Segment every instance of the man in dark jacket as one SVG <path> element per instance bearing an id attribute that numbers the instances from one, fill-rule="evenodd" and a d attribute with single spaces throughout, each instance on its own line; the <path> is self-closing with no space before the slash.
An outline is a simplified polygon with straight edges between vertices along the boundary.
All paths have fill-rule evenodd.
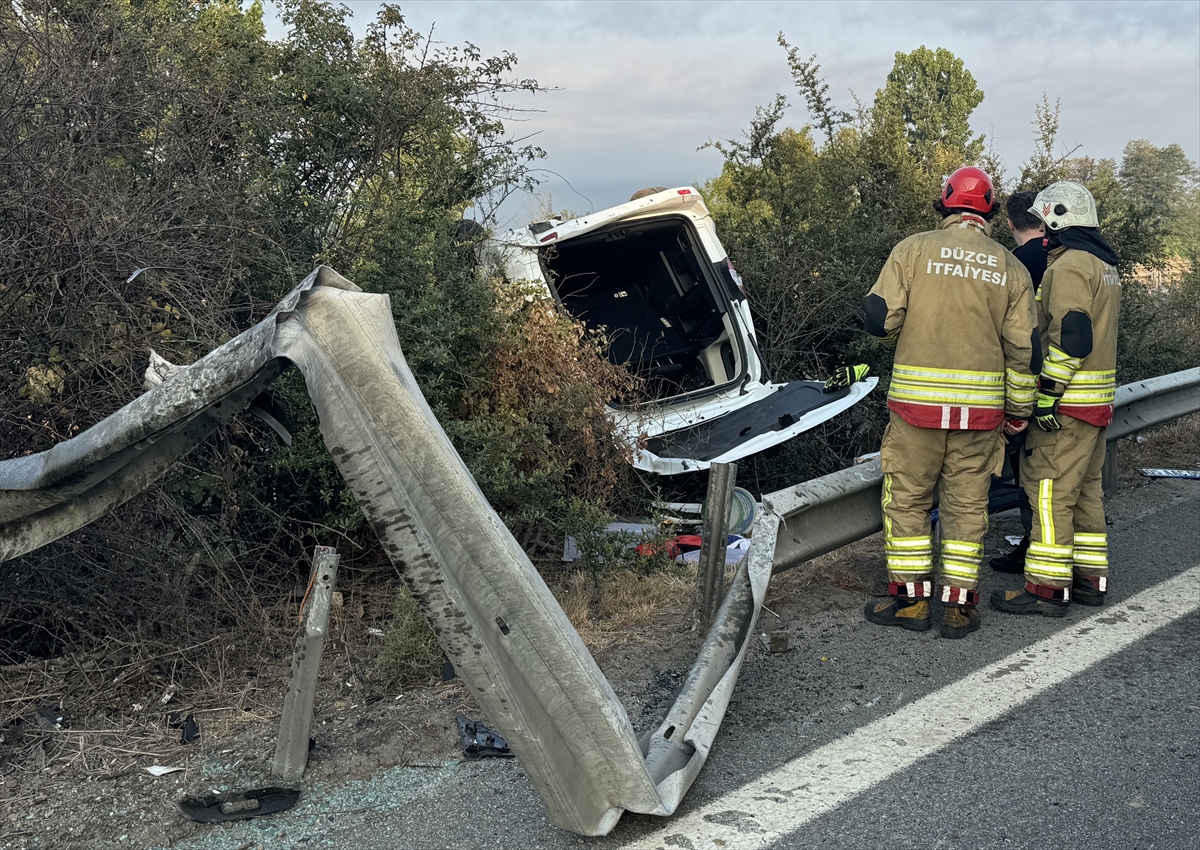
<path id="1" fill-rule="evenodd" d="M 1035 294 L 1039 287 L 1047 265 L 1047 241 L 1045 237 L 1045 225 L 1038 217 L 1029 211 L 1030 206 L 1038 193 L 1031 191 L 1015 192 L 1007 201 L 1008 224 L 1017 246 L 1013 253 L 1026 267 L 1030 273 Z"/>
<path id="2" fill-rule="evenodd" d="M 1030 211 L 1037 193 L 1032 191 L 1015 192 L 1007 201 L 1008 224 L 1017 246 L 1013 254 L 1029 271 L 1035 295 L 1047 266 L 1047 244 L 1044 222 Z M 1007 436 L 1007 454 L 1017 488 L 1019 507 L 1024 536 L 1018 545 L 1006 554 L 995 557 L 989 563 L 995 572 L 1019 574 L 1023 573 L 1032 525 L 1032 509 L 1020 481 L 1020 457 L 1024 447 L 1026 433 L 1022 432 Z"/>

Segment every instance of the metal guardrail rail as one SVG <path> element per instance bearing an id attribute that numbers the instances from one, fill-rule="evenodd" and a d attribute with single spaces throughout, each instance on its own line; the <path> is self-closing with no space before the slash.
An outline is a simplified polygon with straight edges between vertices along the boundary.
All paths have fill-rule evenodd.
<path id="1" fill-rule="evenodd" d="M 882 527 L 880 504 L 882 477 L 880 463 L 877 459 L 762 496 L 764 510 L 779 516 L 780 525 L 773 562 L 773 572 L 785 570 L 880 531 Z M 1116 395 L 1114 420 L 1107 430 L 1108 454 L 1105 467 L 1105 490 L 1110 493 L 1116 486 L 1116 442 L 1141 430 L 1200 410 L 1200 367 L 1118 387 Z"/>
<path id="2" fill-rule="evenodd" d="M 616 694 L 539 574 L 489 504 L 430 409 L 402 355 L 388 296 L 364 293 L 331 269 L 319 267 L 287 295 L 268 317 L 83 432 L 36 455 L 0 461 L 0 564 L 69 534 L 149 488 L 171 465 L 244 409 L 291 364 L 302 372 L 332 458 L 433 628 L 444 651 L 498 732 L 508 741 L 555 825 L 586 835 L 607 834 L 626 810 L 662 816 L 674 813 L 708 758 L 730 701 L 772 575 L 879 530 L 880 465 L 874 461 L 767 495 L 755 522 L 754 545 L 742 560 L 681 690 L 660 724 L 639 738 Z M 316 580 L 293 667 L 292 697 L 285 707 L 273 771 L 279 776 L 298 776 L 303 765 L 320 649 L 336 573 L 332 550 L 314 565 Z M 1110 432 L 1110 441 L 1200 408 L 1200 368 L 1118 390 L 1119 425 Z"/>

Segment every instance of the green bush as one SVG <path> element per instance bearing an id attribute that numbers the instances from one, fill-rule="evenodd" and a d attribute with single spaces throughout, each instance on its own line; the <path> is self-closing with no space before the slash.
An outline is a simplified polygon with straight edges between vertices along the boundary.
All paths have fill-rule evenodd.
<path id="1" fill-rule="evenodd" d="M 897 53 L 895 66 L 870 107 L 860 103 L 852 114 L 835 108 L 815 57 L 804 59 L 780 36 L 797 90 L 807 105 L 812 124 L 796 129 L 782 125 L 787 101 L 782 95 L 757 113 L 743 139 L 712 143 L 726 157 L 721 174 L 705 184 L 704 194 L 730 256 L 744 279 L 762 352 L 776 379 L 822 378 L 840 364 L 867 363 L 881 379 L 879 389 L 850 412 L 779 447 L 740 462 L 739 479 L 764 492 L 845 467 L 854 456 L 877 449 L 887 415 L 885 402 L 893 355 L 862 330 L 860 304 L 896 242 L 938 224 L 931 206 L 944 176 L 966 162 L 981 165 L 996 178 L 1002 201 L 1006 190 L 1039 189 L 1058 179 L 1086 182 L 1097 198 L 1103 232 L 1120 256 L 1124 285 L 1119 342 L 1119 380 L 1128 381 L 1200 364 L 1200 341 L 1195 257 L 1200 256 L 1200 212 L 1195 169 L 1176 144 L 1159 149 L 1142 140 L 1129 143 L 1121 163 L 1056 152 L 1059 109 L 1045 97 L 1035 108 L 1037 151 L 1021 168 L 1018 185 L 1005 185 L 1003 167 L 970 132 L 969 115 L 984 97 L 961 61 L 943 49 Z M 1168 266 L 1186 269 L 1183 283 L 1153 292 L 1137 281 L 1135 271 Z M 1008 247 L 1014 244 L 1001 215 L 993 223 L 993 236 Z"/>
<path id="2" fill-rule="evenodd" d="M 426 686 L 437 681 L 443 654 L 435 635 L 419 606 L 405 587 L 400 587 L 396 593 L 390 619 L 384 628 L 384 639 L 372 673 L 389 692 Z"/>
<path id="3" fill-rule="evenodd" d="M 605 393 L 622 391 L 629 378 L 597 354 L 598 340 L 479 269 L 462 215 L 469 206 L 484 211 L 515 188 L 532 186 L 528 167 L 542 152 L 511 142 L 504 125 L 507 93 L 538 90 L 536 82 L 515 77 L 515 57 L 432 43 L 406 25 L 397 7 L 384 5 L 362 39 L 354 36 L 344 7 L 313 0 L 286 0 L 278 5 L 290 33 L 280 41 L 266 40 L 261 5 L 222 0 L 152 2 L 73 0 L 62 4 L 3 6 L 0 17 L 0 239 L 0 421 L 6 458 L 38 452 L 76 434 L 138 396 L 150 347 L 177 363 L 191 362 L 257 321 L 318 262 L 331 264 L 368 291 L 389 294 L 403 351 L 424 394 L 501 516 L 531 551 L 545 550 L 578 501 L 600 510 L 615 509 L 629 491 L 628 454 L 604 413 Z M 156 552 L 165 573 L 193 570 L 197 552 L 232 551 L 254 594 L 292 586 L 314 542 L 340 546 L 348 579 L 379 570 L 386 560 L 326 452 L 299 374 L 289 372 L 270 390 L 294 421 L 294 443 L 286 448 L 252 419 L 239 419 L 174 468 L 159 490 L 143 498 L 177 509 L 161 521 L 134 506 L 89 528 L 88 541 L 120 538 L 123 548 Z M 157 579 L 135 589 L 146 604 L 79 615 L 79 627 L 100 636 L 146 609 L 170 632 L 172 597 Z M 78 562 L 78 534 L 37 553 L 36 568 L 48 580 L 14 589 L 14 603 L 55 605 L 52 572 Z"/>

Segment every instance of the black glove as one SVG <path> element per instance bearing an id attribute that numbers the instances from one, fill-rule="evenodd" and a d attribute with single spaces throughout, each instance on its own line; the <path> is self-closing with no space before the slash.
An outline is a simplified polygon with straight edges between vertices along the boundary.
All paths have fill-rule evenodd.
<path id="1" fill-rule="evenodd" d="M 1056 393 L 1039 390 L 1036 400 L 1034 419 L 1040 429 L 1049 432 L 1061 430 L 1061 424 L 1057 415 L 1059 404 L 1063 393 Z"/>
<path id="2" fill-rule="evenodd" d="M 864 364 L 839 367 L 830 378 L 828 378 L 823 387 L 823 393 L 829 393 L 849 387 L 854 383 L 862 380 L 869 374 L 869 366 Z"/>

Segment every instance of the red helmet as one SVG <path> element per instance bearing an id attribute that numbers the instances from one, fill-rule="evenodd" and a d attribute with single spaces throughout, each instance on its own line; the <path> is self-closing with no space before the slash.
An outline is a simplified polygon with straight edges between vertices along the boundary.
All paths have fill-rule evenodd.
<path id="1" fill-rule="evenodd" d="M 941 202 L 948 209 L 967 209 L 983 214 L 991 213 L 995 208 L 993 200 L 993 183 L 988 174 L 977 167 L 961 167 L 948 177 L 942 189 Z"/>

